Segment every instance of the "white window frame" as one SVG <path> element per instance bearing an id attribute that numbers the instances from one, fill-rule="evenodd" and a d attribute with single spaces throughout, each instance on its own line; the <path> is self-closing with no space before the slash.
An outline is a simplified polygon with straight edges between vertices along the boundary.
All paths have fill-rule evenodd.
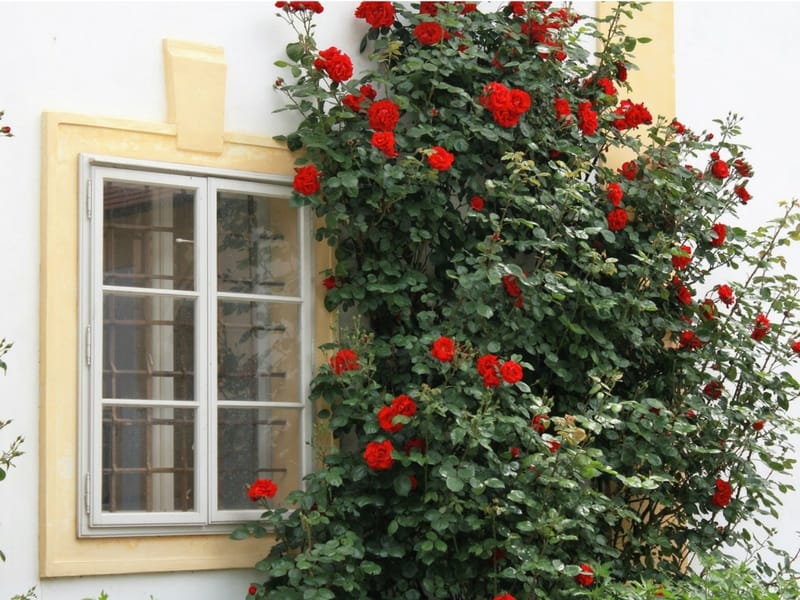
<path id="1" fill-rule="evenodd" d="M 217 508 L 217 408 L 289 408 L 297 411 L 300 424 L 297 449 L 300 481 L 309 472 L 312 462 L 310 444 L 313 414 L 307 395 L 313 367 L 313 238 L 309 208 L 297 209 L 300 276 L 297 295 L 245 294 L 216 292 L 216 200 L 218 191 L 267 194 L 271 197 L 290 198 L 291 177 L 95 155 L 80 155 L 79 162 L 80 201 L 79 290 L 79 337 L 81 345 L 79 356 L 79 430 L 78 534 L 82 537 L 100 537 L 219 533 L 230 532 L 231 524 L 258 518 L 263 509 L 257 504 L 252 509 L 224 510 Z M 135 511 L 102 512 L 102 435 L 103 291 L 126 292 L 125 286 L 103 286 L 102 273 L 103 213 L 102 180 L 109 175 L 116 179 L 195 189 L 195 244 L 205 249 L 195 252 L 194 291 L 147 289 L 147 297 L 195 298 L 195 351 L 196 371 L 194 400 L 161 401 L 131 400 L 130 405 L 139 407 L 191 408 L 195 410 L 194 498 L 195 510 L 157 512 Z M 217 327 L 217 298 L 289 303 L 299 306 L 299 370 L 300 402 L 230 401 L 218 402 L 216 377 Z M 125 404 L 124 400 L 114 400 L 113 405 Z"/>

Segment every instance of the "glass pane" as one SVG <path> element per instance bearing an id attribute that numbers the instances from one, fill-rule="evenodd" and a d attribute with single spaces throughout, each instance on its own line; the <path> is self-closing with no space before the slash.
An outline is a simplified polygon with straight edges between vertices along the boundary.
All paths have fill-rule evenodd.
<path id="1" fill-rule="evenodd" d="M 195 509 L 194 486 L 194 409 L 123 407 L 104 407 L 103 414 L 102 467 L 102 509 L 109 512 L 128 511 L 190 511 Z"/>
<path id="2" fill-rule="evenodd" d="M 112 399 L 193 400 L 195 368 L 194 348 L 195 300 L 190 298 L 148 297 L 105 293 L 103 303 L 103 398 Z"/>
<path id="3" fill-rule="evenodd" d="M 293 409 L 260 408 L 256 409 L 223 409 L 218 414 L 218 503 L 221 510 L 257 508 L 247 496 L 247 490 L 250 483 L 260 478 L 271 479 L 278 487 L 277 496 L 272 500 L 274 505 L 280 503 L 287 493 L 300 487 L 301 411 Z"/>
<path id="4" fill-rule="evenodd" d="M 187 290 L 194 289 L 194 191 L 158 185 L 110 180 L 103 181 L 103 284 L 109 285 L 131 286 Z"/>
<path id="5" fill-rule="evenodd" d="M 217 266 L 219 291 L 260 294 L 298 295 L 300 269 L 298 235 L 298 211 L 290 207 L 287 199 L 250 194 L 219 191 L 217 199 Z"/>
<path id="6" fill-rule="evenodd" d="M 288 402 L 300 402 L 299 375 L 300 354 L 299 307 L 295 304 L 231 301 L 225 300 L 218 303 L 218 400 L 229 400 Z"/>

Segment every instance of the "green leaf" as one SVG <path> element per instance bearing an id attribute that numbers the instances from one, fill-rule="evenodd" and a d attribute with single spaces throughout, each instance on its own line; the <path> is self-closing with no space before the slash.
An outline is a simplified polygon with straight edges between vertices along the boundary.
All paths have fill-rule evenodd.
<path id="1" fill-rule="evenodd" d="M 304 49 L 303 45 L 298 42 L 289 43 L 286 47 L 286 54 L 291 60 L 295 62 L 299 62 L 302 58 L 304 53 Z"/>

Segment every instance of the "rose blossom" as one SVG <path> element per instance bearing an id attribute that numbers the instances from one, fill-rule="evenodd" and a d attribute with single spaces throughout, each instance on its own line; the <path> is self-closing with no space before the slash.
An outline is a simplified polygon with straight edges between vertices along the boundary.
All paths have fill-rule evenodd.
<path id="1" fill-rule="evenodd" d="M 540 415 L 535 415 L 531 422 L 531 425 L 534 430 L 541 435 L 545 432 L 550 423 L 548 414 L 538 414 Z"/>
<path id="2" fill-rule="evenodd" d="M 433 146 L 431 149 L 431 153 L 427 155 L 427 159 L 430 166 L 434 169 L 441 171 L 450 169 L 455 157 L 453 154 L 449 152 L 441 146 Z"/>
<path id="3" fill-rule="evenodd" d="M 587 101 L 579 102 L 577 111 L 578 115 L 578 126 L 585 135 L 593 135 L 596 131 L 598 127 L 597 113 L 592 109 L 591 102 Z"/>
<path id="4" fill-rule="evenodd" d="M 619 183 L 614 182 L 607 185 L 607 197 L 614 207 L 619 207 L 623 196 L 623 191 Z"/>
<path id="5" fill-rule="evenodd" d="M 391 100 L 387 99 L 383 99 L 373 102 L 367 111 L 367 115 L 370 128 L 376 131 L 393 131 L 400 117 L 399 108 L 397 104 Z"/>
<path id="6" fill-rule="evenodd" d="M 501 279 L 506 292 L 510 296 L 516 298 L 521 295 L 521 290 L 518 284 L 518 276 L 511 274 L 504 274 Z"/>
<path id="7" fill-rule="evenodd" d="M 678 289 L 677 294 L 679 301 L 685 305 L 690 305 L 692 301 L 692 295 L 690 290 L 686 286 L 682 285 Z"/>
<path id="8" fill-rule="evenodd" d="M 443 362 L 449 362 L 453 360 L 455 348 L 455 344 L 452 338 L 442 336 L 433 342 L 431 353 L 434 358 Z"/>
<path id="9" fill-rule="evenodd" d="M 616 232 L 620 231 L 626 227 L 628 220 L 628 215 L 626 210 L 622 208 L 616 208 L 610 212 L 607 217 L 607 222 L 609 230 Z"/>
<path id="10" fill-rule="evenodd" d="M 493 598 L 493 600 L 516 600 L 515 597 L 508 593 L 503 593 L 505 594 L 498 595 Z"/>
<path id="11" fill-rule="evenodd" d="M 771 325 L 767 317 L 762 313 L 758 313 L 755 322 L 754 328 L 751 334 L 751 338 L 757 341 L 763 340 L 769 332 L 771 328 Z"/>
<path id="12" fill-rule="evenodd" d="M 371 140 L 371 144 L 389 158 L 394 158 L 398 156 L 398 153 L 395 147 L 395 141 L 394 134 L 390 131 L 377 131 L 373 133 Z"/>
<path id="13" fill-rule="evenodd" d="M 747 178 L 752 176 L 752 169 L 750 165 L 741 158 L 734 159 L 734 167 L 738 174 L 743 178 Z"/>
<path id="14" fill-rule="evenodd" d="M 638 170 L 638 166 L 636 162 L 632 161 L 629 161 L 622 164 L 618 171 L 625 179 L 629 180 L 633 180 L 637 176 Z"/>
<path id="15" fill-rule="evenodd" d="M 359 358 L 357 353 L 350 349 L 344 348 L 338 351 L 335 356 L 330 359 L 330 363 L 331 367 L 336 374 L 340 375 L 346 371 L 358 370 L 359 368 L 358 360 Z"/>
<path id="16" fill-rule="evenodd" d="M 355 17 L 364 19 L 372 28 L 391 27 L 395 19 L 395 10 L 392 2 L 374 1 L 365 1 L 360 3 L 355 12 Z"/>
<path id="17" fill-rule="evenodd" d="M 482 211 L 484 207 L 484 199 L 478 195 L 474 195 L 470 201 L 470 205 L 473 210 L 478 211 Z"/>
<path id="18" fill-rule="evenodd" d="M 377 418 L 381 429 L 390 433 L 394 433 L 398 432 L 402 429 L 403 423 L 393 423 L 394 418 L 398 414 L 389 406 L 384 406 L 378 411 Z"/>
<path id="19" fill-rule="evenodd" d="M 752 428 L 756 431 L 761 431 L 765 424 L 765 420 L 764 422 L 763 418 L 752 423 Z"/>
<path id="20" fill-rule="evenodd" d="M 394 460 L 391 455 L 394 450 L 394 446 L 390 440 L 385 440 L 381 442 L 371 442 L 367 443 L 363 456 L 368 467 L 374 470 L 387 470 L 392 467 Z"/>
<path id="21" fill-rule="evenodd" d="M 680 245 L 680 253 L 672 255 L 672 263 L 674 268 L 678 270 L 685 269 L 692 260 L 692 250 L 690 246 L 686 245 Z"/>
<path id="22" fill-rule="evenodd" d="M 293 189 L 299 193 L 306 195 L 311 195 L 320 190 L 319 172 L 314 164 L 298 167 L 296 171 L 293 182 Z"/>
<path id="23" fill-rule="evenodd" d="M 711 241 L 711 245 L 715 247 L 721 246 L 724 242 L 726 237 L 727 229 L 726 225 L 720 223 L 716 223 L 711 227 L 715 235 Z"/>
<path id="24" fill-rule="evenodd" d="M 323 13 L 324 8 L 320 2 L 309 2 L 301 1 L 291 2 L 279 1 L 275 3 L 276 8 L 281 8 L 287 11 L 294 12 L 309 10 L 317 14 Z"/>
<path id="25" fill-rule="evenodd" d="M 735 302 L 735 299 L 732 290 L 729 285 L 725 284 L 721 284 L 718 288 L 718 295 L 721 301 L 729 307 Z"/>
<path id="26" fill-rule="evenodd" d="M 498 375 L 499 366 L 499 360 L 497 356 L 493 354 L 487 354 L 479 357 L 476 362 L 477 371 L 483 379 L 484 385 L 486 387 L 497 387 L 500 383 L 500 379 Z"/>
<path id="27" fill-rule="evenodd" d="M 420 454 L 425 455 L 425 444 L 424 440 L 417 438 L 411 438 L 405 442 L 404 447 L 404 451 L 406 455 L 410 455 L 416 449 Z"/>
<path id="28" fill-rule="evenodd" d="M 275 483 L 269 479 L 258 479 L 249 486 L 247 494 L 251 501 L 257 501 L 264 498 L 272 498 L 276 495 L 277 487 Z"/>
<path id="29" fill-rule="evenodd" d="M 738 186 L 734 186 L 734 191 L 741 201 L 745 204 L 752 199 L 752 195 L 749 192 L 744 185 Z"/>
<path id="30" fill-rule="evenodd" d="M 580 563 L 581 572 L 575 578 L 578 583 L 582 586 L 587 587 L 592 585 L 594 581 L 594 572 L 591 566 L 585 563 Z"/>
<path id="31" fill-rule="evenodd" d="M 732 496 L 732 489 L 728 481 L 716 478 L 715 485 L 716 490 L 712 496 L 711 501 L 712 504 L 721 508 L 728 505 Z"/>
<path id="32" fill-rule="evenodd" d="M 351 59 L 334 46 L 319 52 L 319 58 L 315 59 L 314 66 L 317 70 L 327 73 L 331 80 L 335 82 L 343 82 L 349 79 L 353 73 L 353 67 Z"/>
<path id="33" fill-rule="evenodd" d="M 437 22 L 431 21 L 427 21 L 418 24 L 413 30 L 413 34 L 422 45 L 434 45 L 443 40 L 445 34 L 443 29 Z"/>
<path id="34" fill-rule="evenodd" d="M 715 380 L 706 384 L 703 388 L 702 393 L 707 396 L 713 399 L 719 399 L 722 395 L 724 388 L 722 382 Z"/>
<path id="35" fill-rule="evenodd" d="M 728 166 L 724 161 L 720 160 L 714 160 L 711 167 L 711 171 L 713 175 L 719 179 L 723 179 L 729 176 L 729 170 Z"/>
<path id="36" fill-rule="evenodd" d="M 556 114 L 559 119 L 565 117 L 569 116 L 571 114 L 571 110 L 569 102 L 566 98 L 554 98 L 554 107 Z"/>
<path id="37" fill-rule="evenodd" d="M 248 587 L 248 595 L 254 595 L 256 594 L 258 590 L 257 590 L 256 586 L 252 585 Z"/>
<path id="38" fill-rule="evenodd" d="M 522 380 L 523 374 L 523 370 L 521 366 L 514 361 L 509 360 L 503 363 L 500 368 L 500 374 L 504 381 L 510 384 L 516 383 Z"/>
<path id="39" fill-rule="evenodd" d="M 790 346 L 792 351 L 796 354 L 800 354 L 800 341 L 795 341 Z"/>

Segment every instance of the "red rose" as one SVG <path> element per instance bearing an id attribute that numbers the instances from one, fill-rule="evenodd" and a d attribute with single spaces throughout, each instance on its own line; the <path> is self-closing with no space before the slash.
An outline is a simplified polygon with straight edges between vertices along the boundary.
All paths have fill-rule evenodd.
<path id="1" fill-rule="evenodd" d="M 720 479 L 716 479 L 715 484 L 716 490 L 712 496 L 711 503 L 719 507 L 724 507 L 728 505 L 732 496 L 732 489 L 730 485 L 727 481 Z"/>
<path id="2" fill-rule="evenodd" d="M 264 498 L 272 498 L 276 495 L 277 487 L 275 483 L 268 479 L 258 479 L 249 486 L 247 494 L 251 501 L 257 501 Z"/>
<path id="3" fill-rule="evenodd" d="M 800 354 L 800 341 L 795 341 L 790 346 L 792 351 L 796 354 Z"/>
<path id="4" fill-rule="evenodd" d="M 720 300 L 724 303 L 729 307 L 735 302 L 735 299 L 732 291 L 729 285 L 725 284 L 721 284 L 718 288 L 718 293 Z"/>
<path id="5" fill-rule="evenodd" d="M 500 366 L 498 357 L 493 354 L 488 354 L 479 357 L 476 364 L 478 373 L 482 376 L 485 387 L 495 387 L 499 385 L 501 381 L 498 374 L 499 368 Z"/>
<path id="6" fill-rule="evenodd" d="M 358 370 L 359 368 L 358 360 L 359 358 L 357 353 L 349 349 L 344 348 L 339 350 L 334 357 L 330 358 L 330 363 L 331 367 L 336 374 L 340 375 L 346 371 Z"/>
<path id="7" fill-rule="evenodd" d="M 614 182 L 607 185 L 607 197 L 614 207 L 619 207 L 623 196 L 623 191 L 619 183 Z"/>
<path id="8" fill-rule="evenodd" d="M 676 119 L 673 119 L 671 125 L 677 134 L 682 134 L 686 132 L 686 127 L 680 122 Z"/>
<path id="9" fill-rule="evenodd" d="M 752 428 L 756 431 L 761 431 L 765 425 L 765 421 L 762 419 L 756 421 L 752 424 Z"/>
<path id="10" fill-rule="evenodd" d="M 679 301 L 685 305 L 690 305 L 692 301 L 692 295 L 690 290 L 686 286 L 682 285 L 678 288 L 677 294 Z"/>
<path id="11" fill-rule="evenodd" d="M 331 80 L 335 82 L 343 82 L 349 79 L 353 73 L 353 67 L 351 59 L 334 46 L 319 52 L 319 57 L 314 62 L 314 67 L 318 70 L 327 73 Z"/>
<path id="12" fill-rule="evenodd" d="M 509 451 L 511 457 L 515 459 L 519 457 L 520 453 L 520 449 L 517 447 L 511 447 Z"/>
<path id="13" fill-rule="evenodd" d="M 491 112 L 496 123 L 502 127 L 507 128 L 513 127 L 517 125 L 520 118 L 520 114 L 512 110 L 500 110 Z"/>
<path id="14" fill-rule="evenodd" d="M 619 82 L 625 82 L 627 79 L 627 69 L 624 63 L 618 62 L 616 65 L 616 77 Z"/>
<path id="15" fill-rule="evenodd" d="M 389 99 L 383 99 L 377 101 L 370 105 L 367 114 L 370 128 L 376 131 L 393 131 L 400 117 L 399 106 Z"/>
<path id="16" fill-rule="evenodd" d="M 569 116 L 571 114 L 571 110 L 570 105 L 568 100 L 564 98 L 555 98 L 554 101 L 554 107 L 557 117 L 560 118 Z"/>
<path id="17" fill-rule="evenodd" d="M 769 332 L 771 328 L 771 325 L 767 317 L 762 313 L 758 313 L 754 328 L 751 334 L 751 338 L 757 341 L 763 340 Z"/>
<path id="18" fill-rule="evenodd" d="M 418 482 L 416 477 L 412 475 L 409 476 L 409 481 L 411 488 L 412 491 L 416 490 L 418 486 Z"/>
<path id="19" fill-rule="evenodd" d="M 293 182 L 293 189 L 299 193 L 306 195 L 311 195 L 319 191 L 320 187 L 319 176 L 320 174 L 314 164 L 297 167 Z"/>
<path id="20" fill-rule="evenodd" d="M 575 578 L 578 583 L 582 586 L 587 587 L 592 585 L 594 581 L 594 572 L 591 566 L 582 562 L 580 565 L 581 571 Z"/>
<path id="21" fill-rule="evenodd" d="M 704 386 L 702 390 L 703 394 L 713 399 L 718 399 L 722 396 L 723 390 L 723 386 L 722 382 L 714 380 L 708 383 Z"/>
<path id="22" fill-rule="evenodd" d="M 407 440 L 404 446 L 404 451 L 406 455 L 410 455 L 415 448 L 420 454 L 425 454 L 425 444 L 424 440 L 417 438 L 412 438 Z"/>
<path id="23" fill-rule="evenodd" d="M 716 223 L 711 227 L 715 235 L 711 241 L 711 245 L 715 247 L 721 246 L 724 242 L 726 237 L 727 229 L 725 225 L 720 223 Z"/>
<path id="24" fill-rule="evenodd" d="M 257 589 L 256 586 L 252 585 L 248 587 L 248 595 L 254 595 L 257 593 Z"/>
<path id="25" fill-rule="evenodd" d="M 322 13 L 324 9 L 320 2 L 303 2 L 305 1 L 289 2 L 280 1 L 275 3 L 276 8 L 281 8 L 287 11 L 294 12 L 309 10 L 317 14 Z"/>
<path id="26" fill-rule="evenodd" d="M 377 417 L 381 429 L 390 433 L 395 433 L 401 430 L 403 425 L 402 423 L 394 423 L 393 421 L 395 416 L 397 416 L 397 412 L 390 406 L 383 406 L 379 411 Z"/>
<path id="27" fill-rule="evenodd" d="M 430 21 L 419 23 L 413 30 L 413 34 L 422 45 L 433 45 L 439 43 L 444 37 L 444 31 L 440 25 L 436 22 Z"/>
<path id="28" fill-rule="evenodd" d="M 470 203 L 471 208 L 476 211 L 482 211 L 484 207 L 484 199 L 480 196 L 476 195 L 471 198 Z"/>
<path id="29" fill-rule="evenodd" d="M 589 101 L 579 102 L 577 111 L 578 115 L 578 126 L 585 135 L 592 135 L 596 132 L 598 125 L 597 113 L 593 110 Z"/>
<path id="30" fill-rule="evenodd" d="M 711 170 L 712 174 L 719 179 L 723 179 L 729 176 L 729 170 L 728 166 L 724 161 L 720 160 L 716 160 L 712 163 Z"/>
<path id="31" fill-rule="evenodd" d="M 395 17 L 395 10 L 392 2 L 369 1 L 365 1 L 360 3 L 355 12 L 356 18 L 363 18 L 372 28 L 390 27 L 394 23 Z"/>
<path id="32" fill-rule="evenodd" d="M 390 131 L 377 131 L 372 134 L 371 143 L 372 145 L 383 152 L 386 157 L 393 158 L 398 157 L 398 153 L 395 147 L 395 141 L 394 134 Z"/>
<path id="33" fill-rule="evenodd" d="M 552 453 L 555 453 L 559 450 L 561 445 L 559 441 L 555 440 L 549 440 L 547 443 L 549 451 Z"/>
<path id="34" fill-rule="evenodd" d="M 523 374 L 523 369 L 519 364 L 510 360 L 503 363 L 500 368 L 500 374 L 504 381 L 510 384 L 513 384 L 522 380 Z"/>
<path id="35" fill-rule="evenodd" d="M 544 414 L 535 415 L 531 422 L 531 425 L 534 430 L 541 435 L 545 432 L 550 423 L 548 415 Z"/>
<path id="36" fill-rule="evenodd" d="M 512 91 L 504 85 L 498 82 L 492 82 L 484 86 L 483 90 L 483 94 L 479 99 L 480 104 L 492 112 L 503 111 L 508 111 L 512 110 Z"/>
<path id="37" fill-rule="evenodd" d="M 449 362 L 453 360 L 455 348 L 454 340 L 448 337 L 441 337 L 433 342 L 431 353 L 434 358 L 443 362 Z"/>
<path id="38" fill-rule="evenodd" d="M 493 600 L 516 600 L 515 597 L 508 593 L 503 593 L 505 594 L 498 595 L 493 598 Z"/>
<path id="39" fill-rule="evenodd" d="M 603 77 L 597 81 L 598 85 L 603 91 L 605 95 L 612 96 L 616 95 L 617 91 L 611 80 L 607 77 Z"/>
<path id="40" fill-rule="evenodd" d="M 633 180 L 637 176 L 638 170 L 638 166 L 636 162 L 632 161 L 627 162 L 623 163 L 618 171 L 625 179 L 629 180 Z"/>
<path id="41" fill-rule="evenodd" d="M 359 112 L 361 109 L 361 103 L 364 99 L 364 96 L 355 96 L 352 94 L 347 94 L 342 98 L 342 103 L 349 108 L 354 112 Z"/>
<path id="42" fill-rule="evenodd" d="M 701 318 L 705 321 L 710 321 L 716 318 L 716 306 L 712 298 L 705 298 L 699 307 L 700 309 L 700 314 Z"/>
<path id="43" fill-rule="evenodd" d="M 686 245 L 681 245 L 679 253 L 673 254 L 672 259 L 672 263 L 674 268 L 678 270 L 684 269 L 691 262 L 692 258 L 692 250 L 690 246 Z"/>
<path id="44" fill-rule="evenodd" d="M 368 467 L 374 470 L 387 470 L 391 468 L 394 462 L 392 455 L 394 447 L 390 440 L 385 440 L 381 442 L 369 442 L 366 446 L 363 457 Z"/>
<path id="45" fill-rule="evenodd" d="M 530 96 L 526 91 L 519 89 L 512 89 L 510 93 L 510 102 L 513 110 L 520 114 L 526 112 L 531 107 L 531 100 Z"/>
<path id="46" fill-rule="evenodd" d="M 521 291 L 518 284 L 518 276 L 511 274 L 504 274 L 501 279 L 504 287 L 508 295 L 515 298 L 519 297 L 521 295 Z"/>
<path id="47" fill-rule="evenodd" d="M 735 194 L 739 197 L 742 203 L 746 204 L 752 197 L 752 196 L 748 191 L 744 185 L 740 186 L 734 186 L 734 190 Z"/>
<path id="48" fill-rule="evenodd" d="M 434 146 L 431 148 L 432 152 L 427 157 L 429 165 L 434 169 L 441 171 L 450 169 L 455 157 L 452 153 L 449 152 L 441 146 Z"/>
<path id="49" fill-rule="evenodd" d="M 751 177 L 752 175 L 752 169 L 750 165 L 743 160 L 739 158 L 735 159 L 733 164 L 735 169 L 740 176 L 744 178 Z"/>
<path id="50" fill-rule="evenodd" d="M 646 107 L 642 104 L 635 104 L 628 100 L 623 100 L 615 111 L 616 118 L 613 123 L 614 127 L 618 129 L 628 129 L 635 128 L 642 124 L 652 124 L 652 116 Z"/>
<path id="51" fill-rule="evenodd" d="M 408 417 L 411 417 L 415 415 L 417 410 L 417 406 L 413 399 L 404 394 L 402 394 L 395 397 L 391 405 L 392 410 L 394 410 L 396 414 Z"/>
<path id="52" fill-rule="evenodd" d="M 703 343 L 701 339 L 691 330 L 686 330 L 680 333 L 678 345 L 682 349 L 687 349 L 692 351 L 702 347 Z"/>
<path id="53" fill-rule="evenodd" d="M 628 221 L 628 215 L 626 210 L 622 208 L 616 208 L 610 212 L 607 217 L 607 222 L 609 230 L 616 232 L 624 229 Z"/>

